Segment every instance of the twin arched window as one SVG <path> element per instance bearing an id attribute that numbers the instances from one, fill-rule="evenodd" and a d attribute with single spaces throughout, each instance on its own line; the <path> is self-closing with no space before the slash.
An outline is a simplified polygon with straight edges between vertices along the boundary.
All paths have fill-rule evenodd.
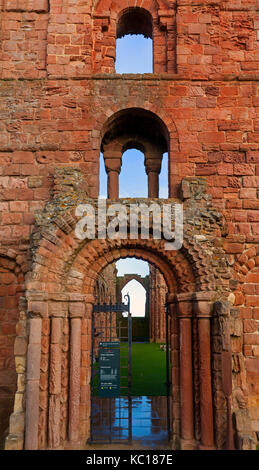
<path id="1" fill-rule="evenodd" d="M 106 124 L 102 141 L 101 150 L 105 161 L 101 158 L 101 162 L 105 164 L 105 168 L 108 175 L 107 188 L 107 194 L 109 199 L 116 199 L 119 197 L 148 197 L 152 198 L 163 197 L 168 197 L 165 191 L 167 186 L 165 180 L 168 175 L 165 163 L 168 150 L 169 136 L 168 131 L 161 119 L 152 112 L 139 108 L 127 108 L 116 113 L 110 118 Z M 102 185 L 100 194 L 104 196 L 106 192 Z M 164 182 L 160 180 L 161 168 L 162 167 Z M 100 174 L 106 176 L 104 171 Z M 125 156 L 127 164 L 124 164 Z M 142 183 L 147 180 L 147 184 Z M 164 189 L 162 194 L 161 187 Z"/>

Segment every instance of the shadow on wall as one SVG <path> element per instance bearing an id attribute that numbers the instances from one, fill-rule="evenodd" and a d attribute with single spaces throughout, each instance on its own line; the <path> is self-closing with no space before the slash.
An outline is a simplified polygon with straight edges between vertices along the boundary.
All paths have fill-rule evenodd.
<path id="1" fill-rule="evenodd" d="M 9 423 L 9 419 L 14 407 L 14 397 L 16 381 L 16 375 L 14 371 L 11 375 L 10 371 L 1 371 L 0 375 L 0 379 L 1 383 L 5 383 L 5 385 L 0 387 L 0 449 L 4 449 L 4 445 L 5 437 L 7 436 L 8 432 Z"/>

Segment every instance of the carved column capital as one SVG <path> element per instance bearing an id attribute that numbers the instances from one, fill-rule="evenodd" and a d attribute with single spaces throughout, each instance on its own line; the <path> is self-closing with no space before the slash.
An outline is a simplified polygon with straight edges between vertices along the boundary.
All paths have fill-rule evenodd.
<path id="1" fill-rule="evenodd" d="M 176 294 L 175 293 L 171 293 L 167 292 L 166 296 L 166 300 L 167 304 L 172 304 L 173 302 L 173 304 L 177 302 L 176 298 Z"/>
<path id="2" fill-rule="evenodd" d="M 48 305 L 49 316 L 52 317 L 62 318 L 63 317 L 67 317 L 68 308 L 68 304 L 67 301 L 59 301 L 49 300 Z"/>
<path id="3" fill-rule="evenodd" d="M 156 156 L 155 157 L 153 156 L 145 155 L 145 166 L 146 172 L 148 175 L 151 171 L 152 172 L 159 174 L 161 169 L 162 155 Z"/>
<path id="4" fill-rule="evenodd" d="M 108 151 L 104 151 L 103 153 L 106 171 L 108 175 L 107 186 L 107 193 L 109 199 L 118 199 L 119 195 L 119 175 L 121 170 L 122 158 L 122 154 L 120 150 L 110 150 Z"/>
<path id="5" fill-rule="evenodd" d="M 200 291 L 202 292 L 197 292 L 193 294 L 193 305 L 195 316 L 198 318 L 209 318 L 212 316 L 213 312 L 213 298 L 215 294 L 215 292 L 206 292 Z"/>
<path id="6" fill-rule="evenodd" d="M 192 293 L 182 293 L 180 294 L 176 294 L 177 310 L 177 316 L 178 316 L 182 318 L 190 318 L 192 317 L 193 309 L 193 298 Z"/>
<path id="7" fill-rule="evenodd" d="M 106 171 L 109 175 L 110 172 L 115 172 L 119 174 L 120 174 L 122 161 L 120 157 L 115 157 L 113 158 L 105 158 L 105 165 Z"/>
<path id="8" fill-rule="evenodd" d="M 148 176 L 148 197 L 151 198 L 158 198 L 159 196 L 159 175 L 161 168 L 162 154 L 161 156 L 157 156 L 149 155 L 145 154 L 145 166 L 146 172 Z"/>
<path id="9" fill-rule="evenodd" d="M 84 317 L 85 313 L 85 302 L 75 301 L 73 302 L 69 302 L 69 317 L 72 318 L 80 318 Z"/>

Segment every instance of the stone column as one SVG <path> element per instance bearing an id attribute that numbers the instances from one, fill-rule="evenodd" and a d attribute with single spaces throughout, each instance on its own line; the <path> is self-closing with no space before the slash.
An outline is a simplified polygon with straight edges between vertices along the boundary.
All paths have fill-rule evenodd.
<path id="1" fill-rule="evenodd" d="M 193 375 L 192 368 L 193 370 L 192 349 L 192 312 L 193 308 L 192 299 L 192 294 L 188 293 L 185 293 L 176 295 L 177 303 L 177 315 L 179 319 L 180 366 L 180 393 L 181 401 L 180 405 L 181 407 L 180 411 L 181 419 L 181 450 L 193 449 L 195 448 L 194 435 L 194 423 L 193 400 Z"/>
<path id="2" fill-rule="evenodd" d="M 223 443 L 225 443 L 225 449 L 230 450 L 235 450 L 234 442 L 232 418 L 232 358 L 230 334 L 229 321 L 231 304 L 227 301 L 218 301 L 214 303 L 212 329 L 213 353 L 212 368 L 214 376 L 213 384 L 215 427 L 215 442 L 218 448 L 223 448 Z M 223 395 L 226 401 L 222 403 L 222 395 Z"/>
<path id="3" fill-rule="evenodd" d="M 70 332 L 70 376 L 69 399 L 69 418 L 68 433 L 69 441 L 78 442 L 80 437 L 80 425 L 79 427 L 80 419 L 80 389 L 81 355 L 81 324 L 85 311 L 85 304 L 80 297 L 78 300 L 74 299 L 69 302 Z"/>
<path id="4" fill-rule="evenodd" d="M 82 319 L 81 336 L 81 370 L 80 393 L 80 435 L 81 439 L 85 442 L 89 438 L 90 432 L 90 424 L 91 402 L 91 392 L 90 388 L 91 374 L 91 341 L 92 319 L 92 314 L 94 299 L 93 295 L 88 294 L 83 297 L 85 297 L 85 311 L 84 315 Z"/>
<path id="5" fill-rule="evenodd" d="M 121 156 L 122 158 L 121 152 L 117 151 L 105 151 L 103 153 L 105 164 L 106 171 L 108 175 L 107 188 L 107 195 L 108 199 L 119 199 L 119 176 L 121 169 Z"/>
<path id="6" fill-rule="evenodd" d="M 38 437 L 39 415 L 39 395 L 40 373 L 41 347 L 41 337 L 42 319 L 38 317 L 29 319 L 29 340 L 27 358 L 27 373 L 26 396 L 26 410 L 25 421 L 26 425 L 25 432 L 25 450 L 38 450 Z"/>
<path id="7" fill-rule="evenodd" d="M 159 290 L 160 304 L 160 314 L 159 312 L 160 318 L 160 326 L 159 341 L 161 342 L 165 342 L 166 338 L 166 318 L 164 306 L 166 302 L 166 293 L 167 289 L 165 281 L 163 275 L 158 271 Z"/>
<path id="8" fill-rule="evenodd" d="M 171 336 L 170 340 L 171 352 L 171 363 L 172 371 L 171 369 L 172 409 L 172 415 L 171 419 L 172 427 L 172 449 L 180 449 L 180 389 L 179 366 L 179 321 L 177 317 L 177 308 L 176 303 L 175 294 L 171 293 L 167 293 L 167 303 L 169 311 L 170 319 L 170 330 Z"/>
<path id="9" fill-rule="evenodd" d="M 146 172 L 148 176 L 148 197 L 151 198 L 158 198 L 159 196 L 159 175 L 161 168 L 162 155 L 157 157 L 146 155 L 145 156 L 145 164 Z"/>
<path id="10" fill-rule="evenodd" d="M 212 301 L 213 292 L 198 292 L 194 294 L 194 309 L 198 322 L 198 333 L 199 355 L 200 398 L 200 413 L 201 435 L 201 443 L 199 447 L 202 450 L 214 449 L 214 436 L 212 394 L 211 360 L 211 331 Z"/>
<path id="11" fill-rule="evenodd" d="M 60 294 L 62 295 L 53 295 L 51 301 L 49 301 L 49 312 L 51 319 L 51 333 L 50 356 L 49 394 L 49 447 L 52 449 L 56 449 L 60 448 L 61 442 L 61 375 L 62 353 L 63 322 L 63 318 L 67 315 L 67 302 L 65 298 L 67 296 Z"/>
<path id="12" fill-rule="evenodd" d="M 153 265 L 149 265 L 150 272 L 150 276 L 149 297 L 149 320 L 150 342 L 154 342 L 155 337 L 154 332 L 155 310 L 155 287 L 154 289 L 155 281 L 155 269 Z"/>
<path id="13" fill-rule="evenodd" d="M 24 305 L 24 311 L 19 312 L 19 320 L 16 326 L 16 336 L 14 344 L 14 353 L 17 377 L 17 386 L 15 395 L 13 412 L 10 416 L 8 434 L 5 441 L 5 450 L 24 450 L 25 412 L 24 401 L 25 395 L 26 373 L 26 363 L 28 340 L 28 336 L 27 327 L 28 321 L 25 309 L 26 305 Z"/>

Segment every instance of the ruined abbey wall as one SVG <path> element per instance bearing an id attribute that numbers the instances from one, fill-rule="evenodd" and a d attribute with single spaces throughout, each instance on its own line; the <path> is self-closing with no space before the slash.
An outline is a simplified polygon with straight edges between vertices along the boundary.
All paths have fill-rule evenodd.
<path id="1" fill-rule="evenodd" d="M 180 197 L 180 184 L 183 177 L 201 177 L 206 179 L 214 207 L 224 216 L 225 224 L 221 244 L 233 276 L 225 282 L 230 284 L 229 299 L 233 303 L 230 324 L 233 381 L 235 389 L 234 406 L 249 409 L 253 431 L 259 430 L 259 205 L 259 98 L 258 75 L 259 19 L 257 0 L 191 0 L 128 2 L 56 0 L 0 0 L 0 290 L 0 420 L 6 430 L 10 413 L 22 406 L 15 391 L 23 393 L 27 335 L 18 312 L 26 310 L 24 302 L 24 282 L 31 267 L 31 236 L 35 227 L 35 216 L 58 191 L 53 175 L 57 167 L 78 168 L 82 172 L 89 197 L 98 197 L 100 147 L 103 136 L 114 115 L 126 109 L 139 108 L 152 112 L 161 119 L 169 132 L 169 197 Z M 146 10 L 153 20 L 154 74 L 117 75 L 114 68 L 116 34 L 127 34 L 127 17 L 122 18 L 122 11 L 135 7 Z M 145 35 L 150 35 L 147 16 Z"/>

